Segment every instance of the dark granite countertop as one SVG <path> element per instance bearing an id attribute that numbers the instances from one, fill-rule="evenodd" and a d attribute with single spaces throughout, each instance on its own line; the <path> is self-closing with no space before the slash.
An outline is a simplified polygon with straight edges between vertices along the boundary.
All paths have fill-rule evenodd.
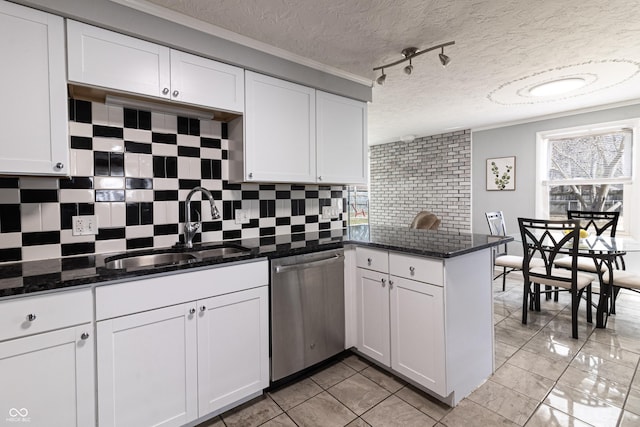
<path id="1" fill-rule="evenodd" d="M 486 235 L 440 232 L 436 231 L 414 230 L 401 227 L 372 226 L 366 238 L 350 238 L 343 229 L 238 240 L 224 243 L 228 245 L 239 245 L 250 250 L 246 253 L 212 257 L 185 264 L 169 265 L 138 269 L 107 269 L 104 262 L 115 254 L 101 254 L 3 264 L 0 265 L 0 298 L 111 282 L 199 267 L 213 267 L 225 263 L 246 261 L 263 257 L 274 258 L 339 248 L 347 244 L 354 244 L 432 257 L 448 258 L 495 246 L 514 239 L 507 237 L 502 240 Z M 134 252 L 137 254 L 149 254 L 167 251 L 167 249 L 152 249 Z M 195 250 L 209 248 L 220 245 L 220 243 L 197 244 Z"/>

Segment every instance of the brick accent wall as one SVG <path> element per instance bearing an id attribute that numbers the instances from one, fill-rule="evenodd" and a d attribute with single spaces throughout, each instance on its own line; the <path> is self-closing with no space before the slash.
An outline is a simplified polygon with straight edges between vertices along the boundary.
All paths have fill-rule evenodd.
<path id="1" fill-rule="evenodd" d="M 397 142 L 370 147 L 370 224 L 385 225 L 408 226 L 419 211 L 426 210 L 434 212 L 441 220 L 440 230 L 471 232 L 471 130 L 462 130 L 454 132 L 417 138 L 412 143 Z"/>

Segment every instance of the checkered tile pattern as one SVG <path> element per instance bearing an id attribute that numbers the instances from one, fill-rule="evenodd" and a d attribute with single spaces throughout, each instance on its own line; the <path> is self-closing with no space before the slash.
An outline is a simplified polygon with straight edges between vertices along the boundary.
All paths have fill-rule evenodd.
<path id="1" fill-rule="evenodd" d="M 186 196 L 192 187 L 201 186 L 211 190 L 223 219 L 213 221 L 207 205 L 201 204 L 197 194 L 192 205 L 192 218 L 202 217 L 202 229 L 193 241 L 219 241 L 256 237 L 267 245 L 277 235 L 306 232 L 341 229 L 346 226 L 342 216 L 333 220 L 321 218 L 322 206 L 345 206 L 343 186 L 271 184 L 237 184 L 228 182 L 228 142 L 226 123 L 187 118 L 174 115 L 110 106 L 100 103 L 71 99 L 69 103 L 71 162 L 71 179 L 47 177 L 0 178 L 0 262 L 54 258 L 67 256 L 169 246 L 181 238 Z M 72 236 L 72 218 L 76 215 L 97 215 L 99 233 L 94 236 Z M 250 224 L 236 224 L 234 217 L 236 208 L 250 210 Z"/>

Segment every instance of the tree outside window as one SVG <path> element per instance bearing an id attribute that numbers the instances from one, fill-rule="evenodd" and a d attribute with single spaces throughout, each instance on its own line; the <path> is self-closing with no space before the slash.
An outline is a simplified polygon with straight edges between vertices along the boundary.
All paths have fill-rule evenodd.
<path id="1" fill-rule="evenodd" d="M 576 135 L 569 137 L 547 139 L 547 182 L 549 215 L 550 219 L 563 219 L 567 217 L 567 210 L 600 211 L 617 211 L 624 215 L 624 194 L 625 184 L 631 183 L 632 147 L 632 129 L 616 129 L 606 132 Z"/>

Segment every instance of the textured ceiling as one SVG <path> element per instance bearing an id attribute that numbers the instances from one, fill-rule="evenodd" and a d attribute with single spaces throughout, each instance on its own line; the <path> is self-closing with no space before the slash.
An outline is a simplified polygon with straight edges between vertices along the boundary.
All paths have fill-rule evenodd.
<path id="1" fill-rule="evenodd" d="M 467 1 L 425 0 L 149 0 L 148 2 L 215 25 L 225 29 L 373 81 L 379 75 L 372 68 L 401 58 L 400 51 L 409 46 L 424 48 L 455 39 L 455 45 L 444 50 L 452 59 L 446 69 L 439 64 L 436 50 L 413 59 L 414 71 L 410 77 L 404 74 L 401 66 L 386 69 L 387 79 L 384 86 L 374 86 L 373 101 L 369 107 L 369 139 L 371 144 L 395 141 L 406 135 L 424 136 L 462 128 L 479 128 L 620 102 L 640 101 L 640 0 L 471 0 Z M 542 82 L 575 75 L 585 77 L 589 84 L 583 88 L 556 98 L 531 98 L 524 89 Z"/>

